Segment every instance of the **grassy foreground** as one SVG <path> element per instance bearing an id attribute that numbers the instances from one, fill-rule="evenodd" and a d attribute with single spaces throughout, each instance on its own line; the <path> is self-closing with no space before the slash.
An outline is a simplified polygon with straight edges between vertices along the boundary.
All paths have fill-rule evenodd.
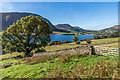
<path id="1" fill-rule="evenodd" d="M 83 78 L 120 78 L 118 75 L 119 68 L 118 70 L 117 66 L 118 58 L 116 57 L 109 57 L 101 56 L 91 55 L 93 56 L 85 55 L 80 55 L 76 54 L 78 55 L 70 55 L 72 56 L 66 55 L 62 55 L 56 58 L 53 58 L 53 59 L 41 62 L 42 59 L 46 58 L 46 55 L 44 58 L 43 55 L 41 60 L 34 57 L 32 60 L 28 58 L 24 59 L 22 59 L 22 61 L 19 59 L 3 60 L 2 63 L 5 64 L 7 62 L 11 62 L 13 63 L 12 66 L 5 68 L 4 68 L 0 70 L 2 73 L 2 77 L 0 78 L 6 78 L 4 77 L 13 78 L 74 78 L 78 77 Z M 19 64 L 15 64 L 15 62 L 19 62 L 20 61 L 20 63 Z M 33 64 L 31 64 L 31 62 L 35 63 Z M 40 55 L 39 57 L 41 57 Z M 30 64 L 28 64 L 29 62 Z"/>

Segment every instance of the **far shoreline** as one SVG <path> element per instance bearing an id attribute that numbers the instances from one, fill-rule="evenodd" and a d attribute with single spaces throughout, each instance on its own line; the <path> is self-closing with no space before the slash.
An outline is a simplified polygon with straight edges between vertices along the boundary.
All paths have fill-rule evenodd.
<path id="1" fill-rule="evenodd" d="M 77 35 L 73 33 L 72 33 L 53 33 L 50 35 Z M 95 35 L 93 34 L 77 34 L 79 35 Z"/>

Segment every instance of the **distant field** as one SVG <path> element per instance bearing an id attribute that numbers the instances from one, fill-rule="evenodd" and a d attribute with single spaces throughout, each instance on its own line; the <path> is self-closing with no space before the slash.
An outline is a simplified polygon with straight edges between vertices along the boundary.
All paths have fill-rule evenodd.
<path id="1" fill-rule="evenodd" d="M 99 44 L 104 43 L 108 43 L 116 41 L 118 41 L 118 38 L 108 38 L 104 39 L 98 39 L 92 40 L 92 44 Z M 85 40 L 84 42 L 83 40 L 82 44 L 86 44 Z"/>
<path id="2" fill-rule="evenodd" d="M 118 48 L 118 43 L 112 43 L 108 44 L 107 45 L 105 44 L 97 45 L 95 46 L 107 47 Z"/>
<path id="3" fill-rule="evenodd" d="M 71 45 L 68 43 L 66 44 L 58 45 L 46 46 L 45 49 L 47 51 L 53 51 L 57 50 L 70 48 L 79 46 L 81 45 L 74 44 L 76 45 Z"/>
<path id="4" fill-rule="evenodd" d="M 105 39 L 98 39 L 92 40 L 92 43 L 91 44 L 93 45 L 107 47 L 112 47 L 117 48 L 118 46 L 118 42 L 114 42 L 119 40 L 117 39 L 119 38 L 107 38 Z M 82 41 L 84 42 L 81 42 L 81 44 L 87 44 L 86 41 Z M 104 45 L 104 43 L 105 43 L 105 44 Z"/>
<path id="5" fill-rule="evenodd" d="M 108 38 L 104 39 L 100 39 L 96 40 L 98 39 L 92 41 L 94 42 L 91 44 L 95 44 L 104 43 L 108 43 L 116 41 L 118 41 L 118 38 Z"/>
<path id="6" fill-rule="evenodd" d="M 75 35 L 72 33 L 60 32 L 53 31 L 52 35 L 53 34 L 57 34 L 66 35 Z"/>

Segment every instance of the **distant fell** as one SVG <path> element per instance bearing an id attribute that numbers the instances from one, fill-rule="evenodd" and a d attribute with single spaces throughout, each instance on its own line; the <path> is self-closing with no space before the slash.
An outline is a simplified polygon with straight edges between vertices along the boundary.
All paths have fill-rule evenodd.
<path id="1" fill-rule="evenodd" d="M 69 31 L 73 31 L 84 32 L 89 31 L 84 29 L 83 29 L 78 26 L 72 26 L 68 24 L 59 24 L 55 25 L 56 28 Z"/>
<path id="2" fill-rule="evenodd" d="M 112 26 L 112 27 L 100 30 L 99 32 L 103 32 L 110 33 L 115 31 L 119 31 L 120 33 L 120 25 L 116 25 Z"/>
<path id="3" fill-rule="evenodd" d="M 41 16 L 36 14 L 24 12 L 5 12 L 3 13 L 4 12 L 0 13 L 0 17 L 2 20 L 1 22 L 0 20 L 1 24 L 0 22 L 0 27 L 3 27 L 2 28 L 2 30 L 8 30 L 6 29 L 10 26 L 8 25 L 12 25 L 14 21 L 15 23 L 16 21 L 21 19 L 23 17 L 30 16 L 28 15 L 40 16 L 41 18 Z M 50 30 L 53 31 L 57 31 L 58 30 L 48 19 L 44 18 L 43 19 L 46 23 L 47 21 L 50 27 Z M 2 25 L 2 26 L 1 26 L 1 25 Z"/>

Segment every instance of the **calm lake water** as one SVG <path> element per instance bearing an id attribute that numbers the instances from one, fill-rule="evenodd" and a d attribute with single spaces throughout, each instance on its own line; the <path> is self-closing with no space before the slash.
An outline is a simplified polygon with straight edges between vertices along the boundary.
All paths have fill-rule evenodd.
<path id="1" fill-rule="evenodd" d="M 74 35 L 59 35 L 55 34 L 57 35 L 51 35 L 51 41 L 60 40 L 58 41 L 63 41 L 67 40 L 70 41 L 74 41 L 72 39 Z M 93 39 L 93 36 L 95 35 L 77 35 L 79 36 L 79 40 L 88 38 L 89 39 Z"/>

